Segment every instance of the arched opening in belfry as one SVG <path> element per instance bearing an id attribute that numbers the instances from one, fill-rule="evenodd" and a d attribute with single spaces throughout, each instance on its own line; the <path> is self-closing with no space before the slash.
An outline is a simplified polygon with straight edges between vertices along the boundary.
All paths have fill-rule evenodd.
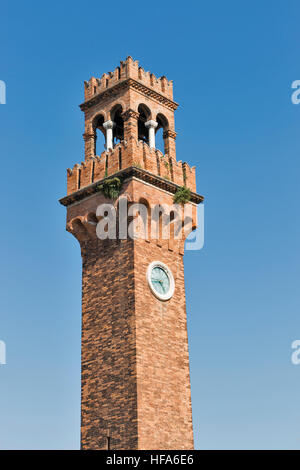
<path id="1" fill-rule="evenodd" d="M 162 205 L 158 203 L 152 207 L 151 214 L 151 238 L 152 238 L 158 241 L 158 240 L 162 240 L 163 236 L 164 224 L 165 224 L 166 214 L 165 207 Z"/>
<path id="2" fill-rule="evenodd" d="M 114 106 L 112 110 L 111 111 L 111 120 L 112 120 L 114 124 L 113 131 L 113 143 L 115 146 L 115 144 L 124 140 L 124 121 L 122 117 L 123 110 L 121 105 L 119 104 L 115 106 Z"/>
<path id="3" fill-rule="evenodd" d="M 140 104 L 138 108 L 139 117 L 138 120 L 138 140 L 140 140 L 148 144 L 149 144 L 149 132 L 145 125 L 145 124 L 151 117 L 151 113 L 149 109 L 146 105 L 142 104 Z"/>
<path id="4" fill-rule="evenodd" d="M 150 240 L 151 236 L 151 210 L 149 202 L 144 198 L 140 198 L 139 200 L 139 204 L 145 209 L 141 211 L 142 223 L 143 223 L 144 237 L 146 240 Z"/>
<path id="5" fill-rule="evenodd" d="M 164 137 L 164 133 L 168 128 L 168 121 L 166 117 L 163 114 L 159 113 L 156 117 L 157 126 L 156 130 L 155 141 L 156 145 L 156 149 L 160 150 L 163 154 L 166 154 L 166 145 Z"/>
<path id="6" fill-rule="evenodd" d="M 106 132 L 103 126 L 104 120 L 104 119 L 103 115 L 99 115 L 97 116 L 96 116 L 93 122 L 93 127 L 95 134 L 95 155 L 101 155 L 101 153 L 105 150 L 106 142 Z"/>

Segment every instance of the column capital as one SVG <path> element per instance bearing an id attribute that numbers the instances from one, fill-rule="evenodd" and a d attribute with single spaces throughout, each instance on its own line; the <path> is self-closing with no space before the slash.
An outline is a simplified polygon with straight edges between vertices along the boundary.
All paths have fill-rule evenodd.
<path id="1" fill-rule="evenodd" d="M 103 126 L 105 130 L 112 129 L 115 127 L 115 123 L 113 121 L 109 120 L 105 122 L 104 121 Z"/>
<path id="2" fill-rule="evenodd" d="M 158 123 L 157 122 L 153 120 L 148 120 L 150 121 L 145 122 L 145 127 L 147 128 L 151 128 L 155 129 L 158 125 Z"/>

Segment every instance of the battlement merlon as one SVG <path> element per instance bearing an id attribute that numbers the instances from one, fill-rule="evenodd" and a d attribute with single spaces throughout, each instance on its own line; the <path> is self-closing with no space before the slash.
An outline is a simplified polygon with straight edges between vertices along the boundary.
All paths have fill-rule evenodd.
<path id="1" fill-rule="evenodd" d="M 67 194 L 69 195 L 83 188 L 103 179 L 114 175 L 126 169 L 134 167 L 145 170 L 153 175 L 165 180 L 165 182 L 179 187 L 184 186 L 188 187 L 193 193 L 196 193 L 196 176 L 195 167 L 190 167 L 187 162 L 178 161 L 166 154 L 166 155 L 156 149 L 151 149 L 147 144 L 132 138 L 129 142 L 123 141 L 117 144 L 114 148 L 107 151 L 103 151 L 100 156 L 96 155 L 80 164 L 75 164 L 72 169 L 67 168 Z"/>
<path id="2" fill-rule="evenodd" d="M 101 78 L 92 77 L 89 81 L 84 81 L 85 102 L 80 105 L 82 110 L 86 109 L 87 102 L 96 96 L 117 85 L 126 82 L 130 79 L 134 82 L 149 89 L 150 92 L 158 94 L 165 98 L 166 102 L 170 101 L 174 110 L 178 107 L 177 103 L 173 102 L 173 81 L 168 79 L 164 76 L 157 78 L 155 75 L 139 66 L 139 62 L 132 59 L 132 57 L 128 56 L 125 61 L 121 61 L 119 66 L 112 72 L 104 73 Z"/>

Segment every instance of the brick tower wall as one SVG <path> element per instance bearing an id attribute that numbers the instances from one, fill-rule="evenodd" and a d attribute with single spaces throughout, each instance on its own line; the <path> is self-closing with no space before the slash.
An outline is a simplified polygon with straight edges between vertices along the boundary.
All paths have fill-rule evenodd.
<path id="1" fill-rule="evenodd" d="M 82 260 L 82 331 L 81 354 L 82 369 L 81 392 L 81 449 L 106 449 L 108 430 L 110 435 L 112 449 L 138 449 L 137 408 L 136 349 L 134 278 L 134 247 L 132 239 L 120 240 L 99 240 L 96 235 L 95 213 L 98 206 L 109 201 L 99 192 L 93 196 L 69 207 L 67 211 L 67 229 L 80 241 Z M 128 183 L 124 183 L 124 191 L 128 192 Z"/>
<path id="2" fill-rule="evenodd" d="M 93 221 L 97 206 L 106 200 L 100 192 L 68 208 L 67 223 L 68 229 L 80 240 L 82 256 L 82 428 L 82 449 L 105 449 L 108 428 L 111 435 L 111 449 L 193 449 L 193 437 L 187 330 L 186 321 L 184 276 L 182 241 L 156 240 L 99 240 L 95 234 L 96 225 L 87 221 Z M 176 288 L 173 297 L 165 302 L 161 302 L 151 293 L 146 276 L 148 263 L 159 259 L 169 266 L 174 276 Z M 171 204 L 173 195 L 140 181 L 132 179 L 124 183 L 122 190 L 133 201 L 138 202 L 142 196 L 150 205 L 158 203 Z M 83 224 L 75 225 L 80 219 Z"/>
<path id="3" fill-rule="evenodd" d="M 129 240 L 119 242 L 110 240 L 106 241 L 94 240 L 82 244 L 82 354 L 81 445 L 83 449 L 105 449 L 108 428 L 111 438 L 111 449 L 138 449 L 136 362 L 135 344 L 134 269 L 133 242 Z"/>
<path id="4" fill-rule="evenodd" d="M 156 241 L 151 239 L 149 243 L 144 240 L 135 240 L 134 258 L 136 329 L 137 365 L 137 377 L 138 391 L 137 395 L 138 411 L 139 449 L 193 449 L 193 433 L 187 329 L 183 256 L 179 242 L 171 248 L 168 240 L 160 240 Z M 170 300 L 163 302 L 157 299 L 150 290 L 146 276 L 147 269 L 150 263 L 159 260 L 163 262 L 172 270 L 175 282 L 175 291 L 173 296 Z M 134 194 L 142 194 L 149 204 L 159 202 L 167 204 L 172 204 L 172 196 L 138 181 L 134 181 Z"/>
<path id="5" fill-rule="evenodd" d="M 177 253 L 164 252 L 161 247 L 154 247 L 141 240 L 135 244 L 136 317 L 136 328 L 138 393 L 137 394 L 138 411 L 139 449 L 193 449 L 193 434 L 189 366 L 188 344 L 186 320 L 183 257 Z M 155 298 L 149 288 L 145 275 L 149 263 L 156 260 L 164 261 L 172 271 L 175 280 L 176 290 L 173 297 L 167 302 L 162 302 Z"/>

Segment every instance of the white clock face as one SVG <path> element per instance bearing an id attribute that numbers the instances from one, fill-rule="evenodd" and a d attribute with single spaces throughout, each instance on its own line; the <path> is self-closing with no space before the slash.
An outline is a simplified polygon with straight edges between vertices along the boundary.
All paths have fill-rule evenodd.
<path id="1" fill-rule="evenodd" d="M 161 300 L 169 300 L 172 296 L 174 292 L 175 286 L 174 279 L 172 273 L 168 267 L 163 263 L 159 261 L 155 261 L 150 264 L 147 270 L 147 279 L 151 290 L 155 296 Z"/>

